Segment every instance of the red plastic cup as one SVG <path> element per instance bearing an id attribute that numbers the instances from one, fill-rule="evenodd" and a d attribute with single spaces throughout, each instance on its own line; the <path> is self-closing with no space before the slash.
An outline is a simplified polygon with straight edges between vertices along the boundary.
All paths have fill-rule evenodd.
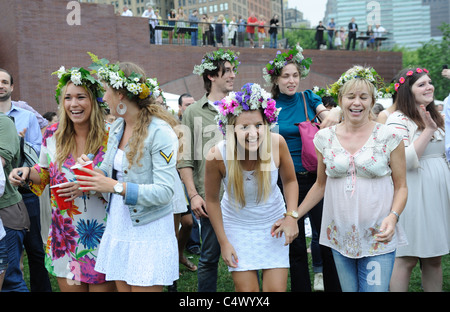
<path id="1" fill-rule="evenodd" d="M 52 193 L 57 202 L 57 204 L 60 210 L 64 210 L 72 208 L 73 202 L 74 201 L 65 202 L 65 199 L 66 201 L 67 197 L 60 197 L 58 192 L 56 191 L 61 187 L 71 182 L 64 182 L 50 187 Z"/>
<path id="2" fill-rule="evenodd" d="M 89 161 L 82 165 L 81 164 L 77 164 L 71 167 L 71 169 L 74 173 L 75 175 L 86 176 L 91 176 L 90 174 L 80 170 L 80 168 L 84 168 L 88 169 L 93 170 L 93 162 L 91 161 Z M 80 187 L 87 187 L 87 185 L 80 185 Z"/>

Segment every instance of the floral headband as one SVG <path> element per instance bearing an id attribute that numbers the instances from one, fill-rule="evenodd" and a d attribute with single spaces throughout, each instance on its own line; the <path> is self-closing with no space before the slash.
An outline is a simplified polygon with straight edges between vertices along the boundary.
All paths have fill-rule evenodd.
<path id="1" fill-rule="evenodd" d="M 141 99 L 145 99 L 150 97 L 155 99 L 163 93 L 156 79 L 147 78 L 145 82 L 140 82 L 142 75 L 133 72 L 129 77 L 126 77 L 123 71 L 119 68 L 119 64 L 113 64 L 111 65 L 107 59 L 100 59 L 95 55 L 89 52 L 88 52 L 93 62 L 89 67 L 91 69 L 98 75 L 101 80 L 103 80 L 114 89 L 126 88 L 128 92 L 127 95 L 130 98 L 137 95 Z"/>
<path id="2" fill-rule="evenodd" d="M 285 52 L 278 51 L 276 56 L 274 60 L 270 61 L 263 70 L 263 76 L 266 82 L 269 84 L 271 83 L 271 77 L 280 75 L 282 68 L 286 66 L 288 62 L 292 60 L 296 63 L 300 65 L 300 74 L 302 79 L 306 78 L 309 73 L 309 68 L 313 61 L 309 58 L 304 58 L 303 53 L 302 55 L 303 50 L 299 44 L 297 44 L 296 47 L 288 51 L 287 53 Z"/>
<path id="3" fill-rule="evenodd" d="M 195 65 L 194 68 L 193 73 L 201 76 L 207 70 L 212 71 L 218 68 L 214 62 L 221 61 L 229 61 L 234 67 L 235 72 L 237 73 L 237 68 L 240 63 L 238 60 L 239 53 L 231 50 L 227 50 L 219 49 L 219 50 L 208 53 L 204 56 L 200 65 Z"/>
<path id="4" fill-rule="evenodd" d="M 237 92 L 230 92 L 229 95 L 220 101 L 216 101 L 214 104 L 218 106 L 219 110 L 219 114 L 217 114 L 215 119 L 218 124 L 219 128 L 224 135 L 226 134 L 226 127 L 228 123 L 228 119 L 230 115 L 238 116 L 244 111 L 246 111 L 262 109 L 265 117 L 271 126 L 272 128 L 277 122 L 279 113 L 281 108 L 277 109 L 275 100 L 270 97 L 270 94 L 260 87 L 260 85 L 252 83 L 248 83 L 243 86 L 241 90 Z"/>
<path id="5" fill-rule="evenodd" d="M 62 89 L 70 80 L 74 85 L 79 86 L 83 85 L 90 89 L 100 106 L 104 108 L 109 108 L 103 101 L 103 89 L 101 83 L 93 77 L 89 71 L 83 68 L 74 67 L 70 70 L 66 70 L 64 66 L 61 66 L 59 70 L 52 73 L 52 75 L 57 75 L 59 80 L 56 88 L 55 97 L 57 103 L 60 104 L 60 98 Z"/>
<path id="6" fill-rule="evenodd" d="M 405 83 L 407 78 L 413 76 L 414 74 L 414 70 L 410 70 L 406 73 L 406 77 L 400 77 L 397 83 L 393 82 L 387 89 L 386 87 L 386 91 L 392 94 L 398 91 L 399 87 Z M 427 69 L 423 68 L 424 69 L 418 68 L 416 68 L 415 71 L 416 73 L 420 74 L 424 72 L 424 73 L 428 74 L 429 72 Z"/>
<path id="7" fill-rule="evenodd" d="M 374 85 L 374 93 L 376 98 L 389 98 L 393 95 L 384 87 L 383 80 L 373 67 L 366 68 L 359 66 L 354 66 L 353 68 L 342 74 L 340 78 L 334 83 L 325 91 L 320 94 L 324 96 L 332 96 L 337 103 L 340 90 L 345 83 L 353 79 L 364 79 L 368 81 Z"/>

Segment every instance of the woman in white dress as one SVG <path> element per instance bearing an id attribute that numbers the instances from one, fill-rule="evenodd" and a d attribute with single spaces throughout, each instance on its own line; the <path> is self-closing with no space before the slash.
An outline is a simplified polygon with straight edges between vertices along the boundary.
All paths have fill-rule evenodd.
<path id="1" fill-rule="evenodd" d="M 445 128 L 443 116 L 438 112 L 434 103 L 434 88 L 427 70 L 419 68 L 402 70 L 395 79 L 395 90 L 394 99 L 397 110 L 388 117 L 386 124 L 394 127 L 402 134 L 405 145 L 407 170 L 408 199 L 405 209 L 404 216 L 399 220 L 406 232 L 409 244 L 398 249 L 391 284 L 390 291 L 407 291 L 412 271 L 420 259 L 422 276 L 422 283 L 424 291 L 442 291 L 443 276 L 441 262 L 441 257 L 449 253 L 450 247 L 450 169 L 445 158 Z"/>
<path id="2" fill-rule="evenodd" d="M 226 139 L 211 149 L 207 158 L 205 173 L 205 189 L 208 214 L 221 247 L 222 257 L 232 273 L 236 291 L 260 291 L 257 270 L 263 270 L 262 291 L 286 291 L 289 263 L 289 248 L 287 242 L 299 234 L 295 216 L 290 214 L 295 210 L 298 196 L 298 190 L 293 163 L 285 141 L 280 135 L 270 132 L 269 126 L 276 123 L 279 110 L 275 106 L 275 102 L 258 84 L 247 84 L 238 92 L 233 92 L 221 101 L 215 103 L 219 108 L 218 120 L 220 129 L 227 134 Z M 289 218 L 292 227 L 285 231 L 285 240 L 273 235 L 271 227 L 275 221 L 282 217 L 286 210 L 282 193 L 277 185 L 278 170 L 282 178 Z M 222 181 L 224 185 L 224 197 L 219 202 L 219 192 Z"/>
<path id="3" fill-rule="evenodd" d="M 177 156 L 178 140 L 173 128 L 177 121 L 155 101 L 161 91 L 154 80 L 146 79 L 143 69 L 132 63 L 123 63 L 108 65 L 101 62 L 90 67 L 96 69 L 105 86 L 104 99 L 117 119 L 111 127 L 107 153 L 101 166 L 94 171 L 90 171 L 93 177 L 83 177 L 84 190 L 94 190 L 104 193 L 109 202 L 107 223 L 104 235 L 100 245 L 97 263 L 95 269 L 105 274 L 107 280 L 115 281 L 118 291 L 162 291 L 164 285 L 172 285 L 179 275 L 177 242 L 174 229 L 173 212 L 174 185 L 179 177 L 175 167 Z M 79 162 L 87 159 L 83 157 Z"/>
<path id="4" fill-rule="evenodd" d="M 316 134 L 314 141 L 318 160 L 317 179 L 298 209 L 299 215 L 303 216 L 323 198 L 323 215 L 319 243 L 332 249 L 342 291 L 347 292 L 363 292 L 388 291 L 392 271 L 394 264 L 396 248 L 406 243 L 406 239 L 402 230 L 397 223 L 398 219 L 404 208 L 407 196 L 405 157 L 403 144 L 400 136 L 390 127 L 377 123 L 373 119 L 371 111 L 375 101 L 375 87 L 379 80 L 374 69 L 355 66 L 347 71 L 330 89 L 332 94 L 336 94 L 343 113 L 343 122 L 321 130 Z"/>

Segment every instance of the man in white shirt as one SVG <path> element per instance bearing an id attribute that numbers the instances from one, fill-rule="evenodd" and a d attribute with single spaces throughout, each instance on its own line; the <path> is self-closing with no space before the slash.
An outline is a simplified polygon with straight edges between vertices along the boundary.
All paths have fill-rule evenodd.
<path id="1" fill-rule="evenodd" d="M 127 8 L 129 7 L 125 6 L 123 8 L 123 14 L 122 12 L 121 16 L 133 16 L 133 12 L 129 9 Z"/>
<path id="2" fill-rule="evenodd" d="M 149 19 L 149 23 L 150 39 L 150 44 L 155 44 L 155 28 L 157 21 L 157 17 L 154 12 L 152 6 L 147 6 L 147 10 L 143 12 L 142 17 L 147 18 Z"/>
<path id="3" fill-rule="evenodd" d="M 380 46 L 381 46 L 381 40 L 376 40 L 376 38 L 380 38 L 383 37 L 383 36 L 386 31 L 386 29 L 379 24 L 376 24 L 375 30 L 374 31 L 374 35 L 376 46 L 377 51 L 378 51 Z"/>

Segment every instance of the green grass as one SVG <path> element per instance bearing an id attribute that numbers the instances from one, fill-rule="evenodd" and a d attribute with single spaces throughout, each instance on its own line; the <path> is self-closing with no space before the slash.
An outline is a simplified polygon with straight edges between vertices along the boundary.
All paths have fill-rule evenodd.
<path id="1" fill-rule="evenodd" d="M 180 263 L 180 277 L 177 283 L 178 292 L 197 292 L 197 272 L 191 272 Z M 234 292 L 234 284 L 232 280 L 231 275 L 223 261 L 220 258 L 218 274 L 217 292 Z M 443 292 L 450 292 L 450 255 L 447 255 L 442 258 L 443 280 Z M 421 285 L 421 275 L 419 266 L 417 266 L 413 271 L 409 288 L 409 292 L 423 292 Z M 24 260 L 24 273 L 25 279 L 29 288 L 29 274 L 27 262 L 27 258 L 25 255 Z M 59 288 L 56 279 L 52 276 L 50 276 L 53 292 L 58 292 Z M 193 263 L 198 264 L 199 256 L 189 254 L 185 254 Z M 310 269 L 311 275 L 311 281 L 315 280 L 314 279 L 312 271 Z M 310 268 L 311 266 L 311 255 L 309 254 Z M 288 292 L 289 290 L 289 280 L 288 282 Z M 164 290 L 167 291 L 166 287 Z"/>

